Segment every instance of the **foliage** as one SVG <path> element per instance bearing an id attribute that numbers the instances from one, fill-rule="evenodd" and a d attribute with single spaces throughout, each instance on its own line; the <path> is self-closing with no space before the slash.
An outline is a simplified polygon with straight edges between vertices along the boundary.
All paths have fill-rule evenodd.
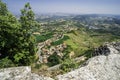
<path id="1" fill-rule="evenodd" d="M 67 48 L 63 51 L 63 55 L 64 55 L 62 58 L 63 61 L 69 58 L 69 54 L 72 50 L 71 46 L 69 45 L 67 45 Z"/>
<path id="2" fill-rule="evenodd" d="M 22 27 L 21 28 L 23 39 L 20 39 L 24 42 L 22 43 L 23 47 L 23 53 L 24 53 L 22 62 L 23 62 L 27 65 L 32 64 L 30 63 L 34 62 L 35 58 L 35 39 L 32 33 L 33 33 L 32 30 L 32 28 L 36 27 L 37 23 L 35 20 L 34 15 L 34 14 L 29 3 L 25 4 L 24 10 L 23 8 L 21 11 L 20 22 Z"/>
<path id="3" fill-rule="evenodd" d="M 50 66 L 52 66 L 56 65 L 60 63 L 61 59 L 57 54 L 53 54 L 48 57 L 48 63 L 49 61 L 48 65 Z"/>
<path id="4" fill-rule="evenodd" d="M 33 61 L 34 63 L 35 55 L 35 43 L 34 45 L 35 40 L 33 36 L 32 35 L 31 27 L 35 27 L 36 21 L 35 23 L 34 16 L 34 15 L 31 9 L 29 4 L 28 3 L 25 5 L 25 9 L 22 12 L 22 13 L 21 17 L 20 22 L 9 12 L 5 3 L 4 3 L 0 0 L 0 23 L 1 21 L 0 26 L 0 59 L 3 61 L 7 61 L 5 62 L 9 61 L 7 62 L 12 63 L 19 65 L 30 65 Z"/>
<path id="5" fill-rule="evenodd" d="M 3 2 L 0 0 L 0 15 L 8 15 L 5 13 L 9 11 L 8 10 L 7 7 L 5 3 L 1 3 Z"/>
<path id="6" fill-rule="evenodd" d="M 92 56 L 93 51 L 94 53 L 94 49 L 91 49 L 87 50 L 84 54 L 86 58 L 87 56 L 87 59 L 91 58 Z"/>
<path id="7" fill-rule="evenodd" d="M 38 42 L 42 42 L 53 37 L 53 33 L 51 32 L 49 33 L 48 33 L 44 35 L 33 35 L 37 38 L 36 39 L 37 44 Z"/>
<path id="8" fill-rule="evenodd" d="M 68 72 L 72 69 L 74 69 L 78 67 L 77 63 L 76 63 L 71 59 L 66 59 L 62 64 L 60 68 L 61 69 L 66 72 Z"/>
<path id="9" fill-rule="evenodd" d="M 23 8 L 21 11 L 20 21 L 22 26 L 22 27 L 26 33 L 27 30 L 29 33 L 32 33 L 32 29 L 34 28 L 36 28 L 34 27 L 38 25 L 36 21 L 35 20 L 35 14 L 33 12 L 29 3 L 25 4 L 24 10 Z"/>
<path id="10" fill-rule="evenodd" d="M 69 36 L 70 39 L 69 39 L 63 42 L 67 43 L 66 44 L 71 46 L 72 50 L 76 53 L 75 56 L 78 57 L 82 55 L 86 54 L 87 51 L 91 49 L 95 48 L 101 45 L 105 42 L 117 41 L 118 40 L 119 41 L 120 40 L 120 36 L 114 35 L 108 32 L 99 30 L 92 30 L 85 28 L 82 27 L 80 28 L 79 29 L 74 31 L 74 33 L 72 32 L 73 33 L 68 33 L 65 35 Z"/>
<path id="11" fill-rule="evenodd" d="M 1 11 L 0 18 L 0 23 L 1 21 L 0 28 L 0 54 L 1 54 L 0 58 L 4 58 L 7 57 L 13 61 L 15 60 L 14 56 L 21 51 L 19 49 L 19 44 L 20 40 L 18 39 L 20 39 L 19 35 L 20 35 L 19 31 L 20 33 L 19 28 L 20 30 L 20 25 L 16 18 L 9 12 L 6 6 L 6 4 L 5 4 L 0 1 L 0 13 Z"/>
<path id="12" fill-rule="evenodd" d="M 65 40 L 70 39 L 68 38 L 70 37 L 65 35 L 62 39 L 58 40 L 59 41 L 52 42 L 52 45 L 58 45 L 62 44 Z"/>
<path id="13" fill-rule="evenodd" d="M 9 59 L 8 58 L 8 57 L 1 59 L 0 62 L 0 68 L 3 68 L 12 67 L 16 65 Z"/>
<path id="14" fill-rule="evenodd" d="M 35 64 L 35 67 L 34 68 L 38 69 L 43 65 L 41 64 Z"/>

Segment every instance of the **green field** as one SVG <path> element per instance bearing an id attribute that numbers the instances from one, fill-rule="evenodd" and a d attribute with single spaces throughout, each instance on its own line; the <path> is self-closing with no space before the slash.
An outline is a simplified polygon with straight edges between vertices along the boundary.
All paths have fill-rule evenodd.
<path id="1" fill-rule="evenodd" d="M 64 34 L 70 37 L 68 38 L 70 39 L 65 40 L 64 42 L 68 45 L 70 45 L 73 50 L 76 54 L 76 56 L 78 56 L 85 53 L 86 51 L 100 46 L 101 45 L 106 42 L 119 41 L 120 41 L 120 37 L 115 35 L 113 35 L 109 33 L 100 33 L 88 30 L 82 29 L 74 31 L 73 31 L 70 33 Z"/>

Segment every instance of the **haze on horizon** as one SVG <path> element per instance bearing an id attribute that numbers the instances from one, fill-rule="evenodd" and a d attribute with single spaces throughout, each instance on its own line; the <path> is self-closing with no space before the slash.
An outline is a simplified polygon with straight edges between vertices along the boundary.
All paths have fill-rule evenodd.
<path id="1" fill-rule="evenodd" d="M 39 13 L 57 13 L 55 12 L 63 13 L 67 13 L 82 14 L 120 14 L 120 0 L 3 0 L 7 5 L 9 10 L 13 13 L 15 14 L 18 13 L 16 14 L 20 13 L 20 9 L 22 9 L 24 7 L 25 3 L 30 2 L 32 8 L 34 12 L 38 14 Z"/>

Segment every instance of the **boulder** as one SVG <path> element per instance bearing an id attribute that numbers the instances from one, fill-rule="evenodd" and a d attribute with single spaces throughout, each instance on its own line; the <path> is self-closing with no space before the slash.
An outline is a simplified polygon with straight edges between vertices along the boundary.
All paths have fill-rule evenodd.
<path id="1" fill-rule="evenodd" d="M 25 67 L 21 66 L 23 67 L 16 67 L 8 68 L 0 69 L 0 80 L 53 80 L 53 79 L 48 77 L 40 76 L 34 73 L 31 73 L 31 67 L 29 66 L 23 66 Z"/>

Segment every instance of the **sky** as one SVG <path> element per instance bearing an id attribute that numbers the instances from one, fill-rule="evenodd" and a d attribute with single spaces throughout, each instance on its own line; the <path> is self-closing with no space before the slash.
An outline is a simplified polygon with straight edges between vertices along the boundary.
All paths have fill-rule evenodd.
<path id="1" fill-rule="evenodd" d="M 36 14 L 41 13 L 67 13 L 82 14 L 120 14 L 120 0 L 3 0 L 3 3 L 4 1 L 7 5 L 10 11 L 15 14 L 18 13 L 20 13 L 20 11 L 24 6 L 25 3 L 30 2 L 31 6 L 33 10 Z"/>

